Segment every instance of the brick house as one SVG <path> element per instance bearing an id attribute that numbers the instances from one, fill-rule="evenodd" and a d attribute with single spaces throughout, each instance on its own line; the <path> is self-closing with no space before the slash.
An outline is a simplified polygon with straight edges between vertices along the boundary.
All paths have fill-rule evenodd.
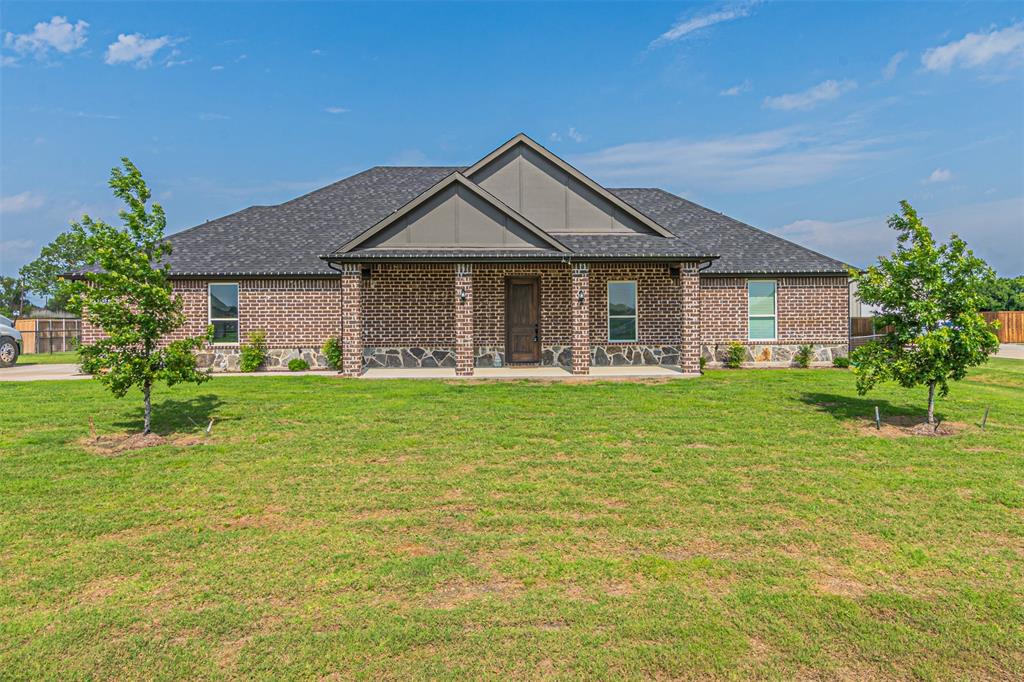
<path id="1" fill-rule="evenodd" d="M 518 135 L 469 167 L 375 167 L 280 205 L 252 207 L 172 235 L 171 275 L 189 321 L 179 335 L 200 335 L 212 324 L 215 340 L 200 356 L 201 363 L 223 370 L 237 367 L 240 342 L 259 329 L 267 334 L 272 368 L 284 366 L 291 357 L 305 357 L 314 367 L 326 365 L 319 349 L 330 336 L 343 339 L 345 375 L 357 375 L 369 367 L 452 367 L 459 375 L 471 375 L 476 367 L 534 364 L 561 366 L 575 374 L 588 374 L 590 366 L 661 364 L 696 374 L 701 355 L 713 366 L 731 341 L 746 345 L 750 364 L 788 365 L 799 345 L 812 344 L 818 364 L 847 352 L 849 291 L 846 265 L 659 189 L 610 189 L 602 187 L 525 135 Z M 88 343 L 96 330 L 85 328 L 82 335 Z"/>

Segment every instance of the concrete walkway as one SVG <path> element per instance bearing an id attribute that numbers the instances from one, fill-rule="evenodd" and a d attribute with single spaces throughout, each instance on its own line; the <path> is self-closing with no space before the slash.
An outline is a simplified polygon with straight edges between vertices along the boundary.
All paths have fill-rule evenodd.
<path id="1" fill-rule="evenodd" d="M 996 356 L 1000 358 L 1020 359 L 1024 360 L 1024 344 L 1001 344 L 998 352 Z"/>

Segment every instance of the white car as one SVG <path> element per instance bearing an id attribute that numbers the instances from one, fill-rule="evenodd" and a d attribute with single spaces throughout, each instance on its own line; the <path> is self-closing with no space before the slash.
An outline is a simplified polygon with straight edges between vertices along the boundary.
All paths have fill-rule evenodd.
<path id="1" fill-rule="evenodd" d="M 22 345 L 23 341 L 21 332 L 15 329 L 13 321 L 4 316 L 0 315 L 0 367 L 9 367 L 14 365 L 22 350 Z"/>

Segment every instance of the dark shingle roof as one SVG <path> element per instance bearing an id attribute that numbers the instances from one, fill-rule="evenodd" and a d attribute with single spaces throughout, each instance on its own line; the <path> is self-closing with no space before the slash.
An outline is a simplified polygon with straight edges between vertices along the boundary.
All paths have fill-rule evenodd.
<path id="1" fill-rule="evenodd" d="M 334 273 L 319 256 L 331 253 L 423 192 L 460 167 L 375 167 L 277 206 L 254 206 L 170 236 L 174 251 L 169 258 L 172 274 L 180 276 L 297 275 L 329 275 Z M 572 258 L 677 258 L 719 256 L 707 272 L 722 273 L 805 273 L 846 272 L 842 263 L 658 189 L 612 189 L 615 194 L 676 235 L 674 240 L 655 235 L 556 235 L 557 239 L 572 250 Z M 564 258 L 568 255 L 552 250 L 494 252 L 376 250 L 372 254 L 362 251 L 359 259 L 380 258 Z"/>
<path id="2" fill-rule="evenodd" d="M 660 189 L 614 189 L 610 190 L 676 234 L 685 236 L 688 241 L 719 256 L 705 272 L 739 274 L 782 273 L 847 273 L 846 264 L 689 201 Z"/>

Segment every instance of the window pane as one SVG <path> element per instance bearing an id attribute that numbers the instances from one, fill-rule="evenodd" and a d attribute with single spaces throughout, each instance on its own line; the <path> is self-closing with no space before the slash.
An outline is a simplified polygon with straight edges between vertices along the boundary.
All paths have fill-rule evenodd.
<path id="1" fill-rule="evenodd" d="M 609 323 L 609 341 L 632 341 L 636 339 L 636 319 L 631 317 L 629 318 L 610 318 Z"/>
<path id="2" fill-rule="evenodd" d="M 236 284 L 214 284 L 210 286 L 210 318 L 238 318 L 238 288 Z"/>
<path id="3" fill-rule="evenodd" d="M 749 318 L 749 338 L 752 340 L 774 339 L 776 335 L 775 332 L 775 317 L 769 317 L 765 318 Z"/>
<path id="4" fill-rule="evenodd" d="M 636 315 L 636 284 L 633 282 L 620 282 L 618 283 L 609 283 L 608 287 L 609 315 Z"/>
<path id="5" fill-rule="evenodd" d="M 238 323 L 234 321 L 213 321 L 212 323 L 214 330 L 213 343 L 238 343 Z"/>
<path id="6" fill-rule="evenodd" d="M 775 282 L 748 282 L 749 308 L 748 315 L 775 315 Z"/>

